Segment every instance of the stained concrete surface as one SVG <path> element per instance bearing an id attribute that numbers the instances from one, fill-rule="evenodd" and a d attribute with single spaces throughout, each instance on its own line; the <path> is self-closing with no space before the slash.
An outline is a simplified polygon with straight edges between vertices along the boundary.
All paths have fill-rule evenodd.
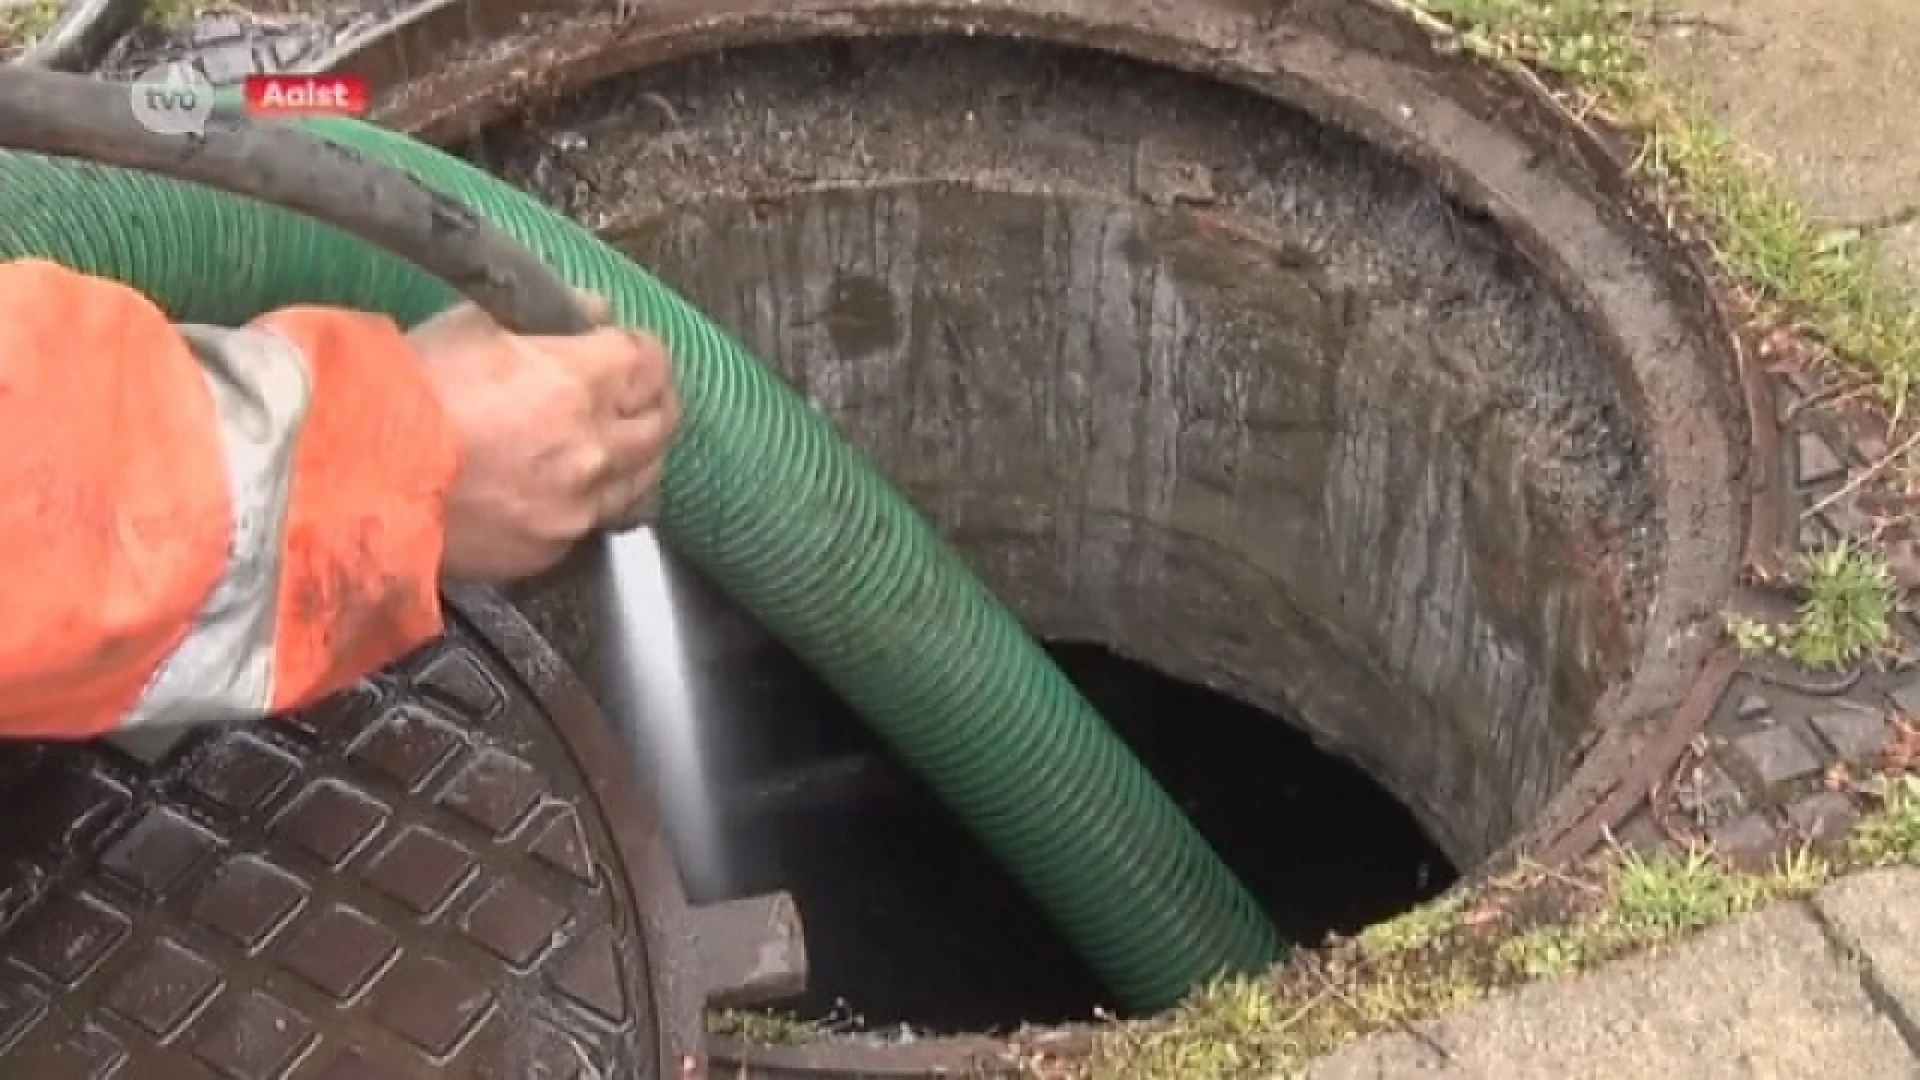
<path id="1" fill-rule="evenodd" d="M 1916 120 L 1912 91 L 1920 82 L 1920 7 L 1909 0 L 1856 0 L 1811 4 L 1801 0 L 1682 0 L 1657 40 L 1658 56 L 1671 72 L 1698 88 L 1735 134 L 1767 160 L 1822 215 L 1840 223 L 1869 226 L 1920 204 L 1920 120 Z"/>
<path id="2" fill-rule="evenodd" d="M 1682 0 L 1656 37 L 1656 54 L 1669 73 L 1700 92 L 1712 111 L 1829 225 L 1860 229 L 1881 243 L 1889 270 L 1910 280 L 1920 277 L 1920 114 L 1916 113 L 1912 89 L 1920 83 L 1920 5 L 1908 0 L 1849 0 L 1816 4 L 1798 0 Z"/>
<path id="3" fill-rule="evenodd" d="M 1364 1042 L 1323 1061 L 1309 1073 L 1309 1080 L 1376 1080 L 1420 1076 L 1498 1080 L 1611 1080 L 1686 1077 L 1692 1080 L 1801 1080 L 1840 1076 L 1855 1080 L 1906 1080 L 1920 1075 L 1920 1068 L 1893 1021 L 1871 997 L 1852 952 L 1830 938 L 1806 907 L 1793 904 L 1751 916 L 1660 954 L 1626 961 L 1581 979 L 1540 984 L 1442 1021 L 1418 1033 Z M 1868 958 L 1912 953 L 1911 919 L 1861 919 L 1857 945 Z M 1920 886 L 1920 874 L 1903 873 L 1885 887 L 1903 886 L 1910 898 Z M 1840 896 L 1843 907 L 1873 902 L 1856 891 Z"/>
<path id="4" fill-rule="evenodd" d="M 1920 904 L 1915 890 L 1920 881 L 1912 872 L 1887 872 L 1861 875 L 1834 885 L 1815 898 L 1813 909 L 1831 935 L 1845 951 L 1860 958 L 1864 980 L 1891 1014 L 1898 1019 L 1910 1036 L 1915 1035 L 1914 1020 L 1920 1016 Z"/>
<path id="5" fill-rule="evenodd" d="M 1913 105 L 1912 88 L 1920 83 L 1920 5 L 1906 0 L 1850 0 L 1810 5 L 1799 0 L 1684 0 L 1656 38 L 1656 53 L 1670 73 L 1699 91 L 1710 108 L 1831 226 L 1863 230 L 1881 246 L 1887 268 L 1898 283 L 1920 281 L 1920 118 Z"/>

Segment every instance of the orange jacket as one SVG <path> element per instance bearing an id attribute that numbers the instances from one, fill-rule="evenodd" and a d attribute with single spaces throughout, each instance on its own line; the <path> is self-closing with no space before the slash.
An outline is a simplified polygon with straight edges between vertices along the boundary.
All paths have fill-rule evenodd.
<path id="1" fill-rule="evenodd" d="M 0 737 L 81 737 L 133 726 L 222 721 L 291 709 L 347 686 L 433 637 L 442 627 L 437 590 L 446 496 L 458 464 L 455 437 L 400 330 L 386 318 L 331 309 L 297 308 L 269 314 L 244 330 L 175 326 L 147 299 L 125 286 L 36 260 L 0 262 L 0 571 Z"/>

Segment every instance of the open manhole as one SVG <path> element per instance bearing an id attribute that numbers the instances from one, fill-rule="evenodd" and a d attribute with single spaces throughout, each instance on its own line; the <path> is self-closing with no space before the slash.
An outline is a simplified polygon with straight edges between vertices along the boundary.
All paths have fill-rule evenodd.
<path id="1" fill-rule="evenodd" d="M 528 32 L 478 41 L 469 30 L 512 23 L 524 6 L 439 5 L 346 62 L 388 88 L 384 119 L 452 145 L 595 226 L 732 330 L 841 425 L 927 511 L 1099 702 L 1293 937 L 1356 928 L 1523 853 L 1559 859 L 1588 848 L 1678 748 L 1668 735 L 1708 651 L 1745 541 L 1745 431 L 1738 390 L 1706 288 L 1596 143 L 1537 98 L 1486 72 L 1394 10 L 1350 0 L 1307 0 L 1254 14 L 1230 0 L 827 0 L 806 4 L 718 0 L 581 13 L 527 7 Z M 795 1007 L 948 1033 L 1081 1018 L 1106 1001 L 1013 890 L 828 694 L 741 614 L 706 589 L 690 604 L 729 829 L 727 873 L 696 885 L 697 901 L 778 887 L 793 890 L 812 931 L 813 987 Z M 931 1039 L 904 1046 L 856 1040 L 793 1051 L 721 1045 L 721 1057 L 838 1073 L 951 1066 L 969 1042 Z M 588 580 L 562 577 L 518 597 L 543 636 L 584 671 L 597 665 Z"/>
<path id="2" fill-rule="evenodd" d="M 735 0 L 690 16 L 627 11 L 622 33 L 583 23 L 436 63 L 415 47 L 385 115 L 487 164 L 602 231 L 744 340 L 865 447 L 1077 674 L 1289 930 L 1305 939 L 1381 917 L 1521 853 L 1561 859 L 1590 847 L 1678 746 L 1666 737 L 1710 647 L 1744 541 L 1746 429 L 1736 380 L 1706 286 L 1625 185 L 1607 150 L 1540 100 L 1475 66 L 1400 14 L 1363 3 L 1301 3 L 1256 18 L 1229 4 L 976 4 L 859 0 L 794 9 Z M 830 699 L 748 623 L 712 635 L 704 656 L 718 696 L 709 718 L 729 782 L 736 888 L 792 887 L 812 928 L 814 988 L 799 1006 L 946 1031 L 1061 1019 L 1105 1003 L 1000 879 Z M 521 598 L 560 651 L 591 666 L 596 637 L 578 579 Z M 695 621 L 711 630 L 739 617 L 710 597 Z M 397 56 L 368 54 L 355 63 L 392 75 Z"/>

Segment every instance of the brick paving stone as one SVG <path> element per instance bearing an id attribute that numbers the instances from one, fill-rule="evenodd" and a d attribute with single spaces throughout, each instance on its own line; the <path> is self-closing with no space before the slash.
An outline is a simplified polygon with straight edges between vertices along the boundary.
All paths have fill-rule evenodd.
<path id="1" fill-rule="evenodd" d="M 1792 727 L 1780 726 L 1739 737 L 1733 741 L 1733 748 L 1753 770 L 1761 784 L 1770 787 L 1805 779 L 1819 773 L 1823 767 L 1820 757 Z"/>
<path id="2" fill-rule="evenodd" d="M 1845 469 L 1845 465 L 1824 438 L 1812 432 L 1801 432 L 1796 441 L 1796 456 L 1799 468 L 1799 482 L 1804 485 L 1816 484 L 1835 478 Z"/>
<path id="3" fill-rule="evenodd" d="M 1875 713 L 1858 710 L 1843 710 L 1812 716 L 1810 723 L 1819 736 L 1837 755 L 1848 761 L 1857 762 L 1872 758 L 1884 748 L 1891 736 L 1890 727 Z"/>
<path id="4" fill-rule="evenodd" d="M 1719 854 L 1740 863 L 1749 863 L 1765 859 L 1775 851 L 1781 839 L 1780 832 L 1763 812 L 1753 812 L 1710 830 L 1709 841 Z"/>
<path id="5" fill-rule="evenodd" d="M 1920 676 L 1909 680 L 1891 694 L 1892 701 L 1899 710 L 1908 717 L 1920 717 Z"/>
<path id="6" fill-rule="evenodd" d="M 1801 838 L 1817 842 L 1826 842 L 1839 838 L 1858 818 L 1860 813 L 1848 797 L 1838 792 L 1822 791 L 1791 804 L 1787 811 L 1789 823 Z"/>
<path id="7" fill-rule="evenodd" d="M 1700 817 L 1711 816 L 1740 802 L 1741 792 L 1738 786 L 1719 765 L 1711 761 L 1704 761 L 1688 771 L 1675 788 L 1674 795 L 1676 805 L 1685 812 Z"/>

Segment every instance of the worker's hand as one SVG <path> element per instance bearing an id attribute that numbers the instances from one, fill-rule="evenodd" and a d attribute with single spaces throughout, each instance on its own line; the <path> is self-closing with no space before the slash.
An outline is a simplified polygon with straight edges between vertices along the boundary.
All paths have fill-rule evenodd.
<path id="1" fill-rule="evenodd" d="M 557 563 L 576 541 L 593 530 L 633 525 L 651 497 L 680 414 L 662 344 L 648 335 L 608 327 L 570 337 L 523 337 L 506 333 L 479 309 L 462 305 L 420 325 L 409 334 L 461 440 L 463 455 L 448 507 L 443 573 L 458 580 L 497 583 L 532 575 Z M 607 308 L 597 297 L 582 296 L 596 323 L 605 322 Z"/>

